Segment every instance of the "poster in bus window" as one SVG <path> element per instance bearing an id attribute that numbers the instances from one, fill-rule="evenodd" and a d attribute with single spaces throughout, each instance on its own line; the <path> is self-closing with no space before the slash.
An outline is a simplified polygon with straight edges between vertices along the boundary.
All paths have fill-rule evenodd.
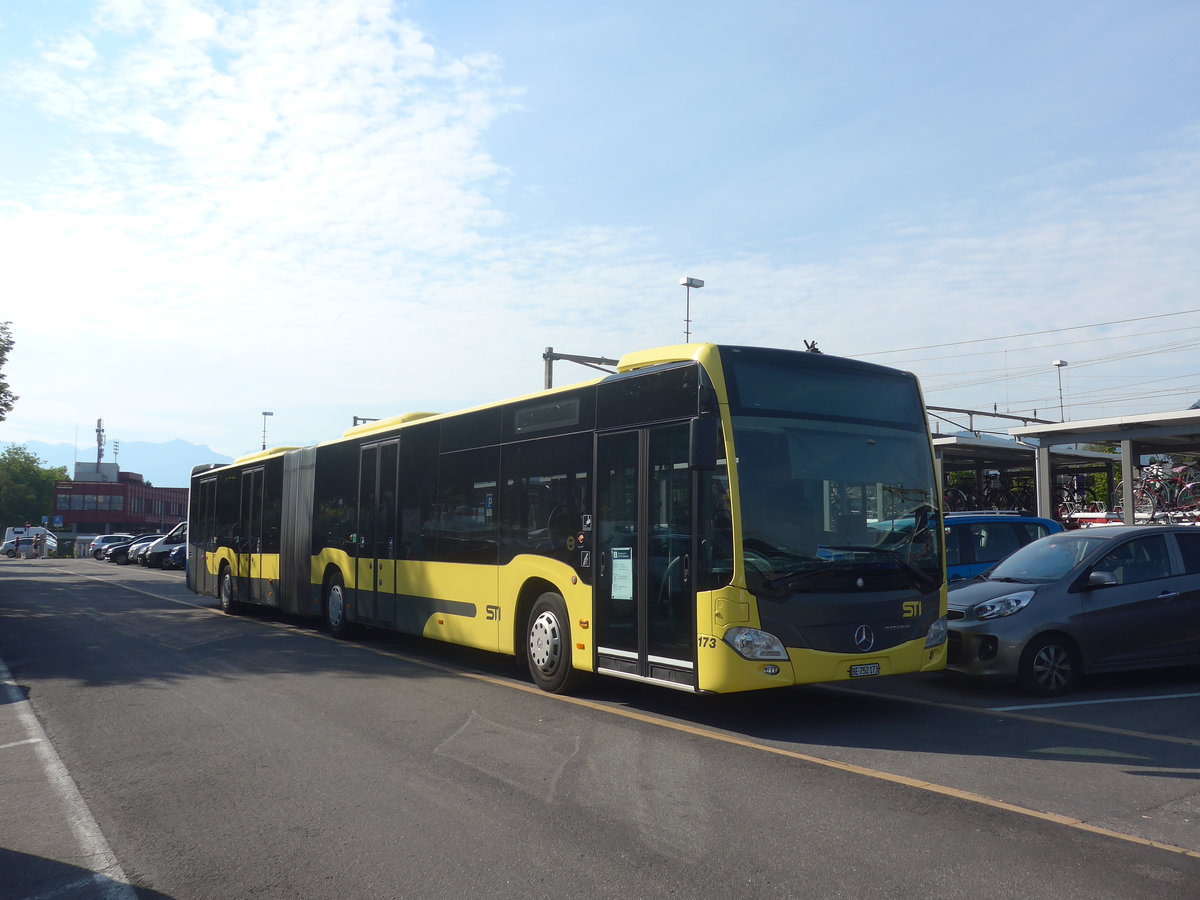
<path id="1" fill-rule="evenodd" d="M 633 600 L 633 565 L 632 548 L 612 548 L 612 577 L 611 598 L 619 600 Z"/>

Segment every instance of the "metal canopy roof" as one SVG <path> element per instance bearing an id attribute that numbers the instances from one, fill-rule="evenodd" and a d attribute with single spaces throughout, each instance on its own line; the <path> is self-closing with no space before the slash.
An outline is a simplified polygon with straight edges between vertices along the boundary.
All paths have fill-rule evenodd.
<path id="1" fill-rule="evenodd" d="M 1036 463 L 1039 514 L 1048 515 L 1051 507 L 1050 487 L 1052 468 L 1049 451 L 1052 446 L 1071 443 L 1119 442 L 1121 446 L 1122 495 L 1119 501 L 1124 511 L 1124 521 L 1134 523 L 1133 495 L 1135 482 L 1134 464 L 1142 455 L 1186 452 L 1200 453 L 1200 409 L 1176 411 L 1010 428 L 1008 434 L 1037 446 Z"/>
<path id="2" fill-rule="evenodd" d="M 1011 428 L 1008 434 L 1043 447 L 1066 443 L 1112 441 L 1131 441 L 1137 443 L 1141 453 L 1200 452 L 1200 410 L 1189 410 L 1137 415 Z"/>
<path id="3" fill-rule="evenodd" d="M 942 460 L 945 468 L 953 469 L 976 468 L 1031 468 L 1035 462 L 1036 447 L 1015 441 L 996 438 L 956 435 L 935 437 L 932 442 L 938 458 Z M 1097 463 L 1116 464 L 1120 462 L 1120 456 L 1094 451 L 1067 449 L 1051 450 L 1052 460 L 1056 466 L 1074 466 Z"/>

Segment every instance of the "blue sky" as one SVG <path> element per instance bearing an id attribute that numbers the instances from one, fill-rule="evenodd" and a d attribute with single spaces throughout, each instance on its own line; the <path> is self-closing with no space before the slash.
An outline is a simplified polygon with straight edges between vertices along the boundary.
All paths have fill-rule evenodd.
<path id="1" fill-rule="evenodd" d="M 605 357 L 683 339 L 683 274 L 706 279 L 690 304 L 694 339 L 821 349 L 916 370 L 932 404 L 1058 416 L 1057 358 L 1071 419 L 1184 408 L 1200 395 L 1200 7 L 1193 3 L 744 3 L 384 2 L 380 0 L 113 0 L 22 4 L 0 10 L 0 314 L 17 342 L 5 371 L 20 401 L 0 430 L 0 441 L 90 442 L 97 417 L 117 441 L 191 440 L 232 456 L 258 448 L 266 408 L 271 444 L 309 444 L 338 435 L 355 417 L 458 408 L 539 389 L 543 348 Z M 558 364 L 557 383 L 589 377 L 589 371 Z"/>

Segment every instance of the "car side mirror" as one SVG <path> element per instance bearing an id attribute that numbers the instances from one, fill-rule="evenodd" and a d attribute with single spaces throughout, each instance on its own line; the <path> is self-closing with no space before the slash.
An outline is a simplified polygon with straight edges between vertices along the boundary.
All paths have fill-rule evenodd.
<path id="1" fill-rule="evenodd" d="M 1118 585 L 1118 581 L 1116 577 L 1113 573 L 1105 571 L 1094 571 L 1089 574 L 1086 584 L 1090 588 L 1096 588 L 1109 587 Z"/>

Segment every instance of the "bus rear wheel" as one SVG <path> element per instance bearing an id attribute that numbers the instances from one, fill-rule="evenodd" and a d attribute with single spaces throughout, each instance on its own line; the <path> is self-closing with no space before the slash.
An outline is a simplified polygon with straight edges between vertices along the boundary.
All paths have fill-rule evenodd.
<path id="1" fill-rule="evenodd" d="M 343 579 L 340 573 L 334 572 L 330 576 L 327 582 L 322 607 L 322 616 L 325 629 L 332 636 L 339 639 L 346 639 L 351 636 L 352 628 L 347 618 L 347 596 Z"/>
<path id="2" fill-rule="evenodd" d="M 229 565 L 223 563 L 220 569 L 218 582 L 219 590 L 219 604 L 223 612 L 230 615 L 237 615 L 241 610 L 241 606 L 236 597 L 236 589 Z"/>
<path id="3" fill-rule="evenodd" d="M 556 592 L 547 592 L 540 595 L 531 608 L 526 631 L 526 655 L 531 676 L 538 687 L 550 693 L 569 693 L 578 683 L 581 674 L 572 665 L 572 648 L 569 621 L 564 599 Z"/>

